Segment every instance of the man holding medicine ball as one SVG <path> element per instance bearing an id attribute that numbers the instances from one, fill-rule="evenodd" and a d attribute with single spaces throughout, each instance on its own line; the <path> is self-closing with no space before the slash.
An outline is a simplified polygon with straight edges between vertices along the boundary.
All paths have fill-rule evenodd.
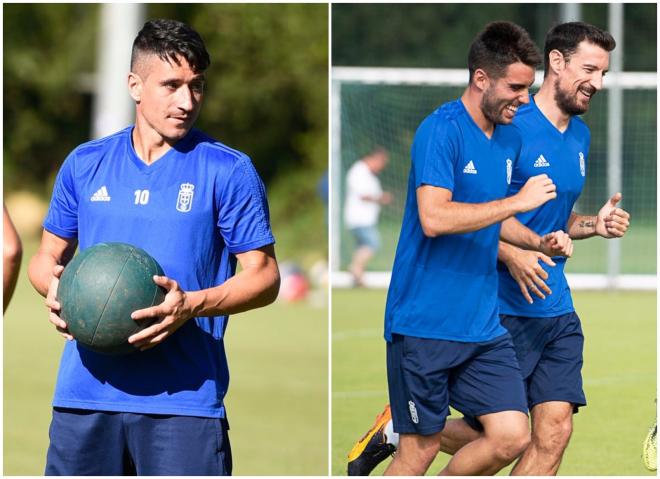
<path id="1" fill-rule="evenodd" d="M 39 249 L 29 264 L 29 277 L 36 290 L 46 298 L 50 321 L 67 340 L 60 365 L 54 399 L 46 475 L 231 475 L 232 464 L 224 402 L 229 376 L 223 341 L 229 315 L 267 305 L 275 299 L 280 285 L 265 191 L 249 157 L 214 140 L 193 127 L 204 99 L 205 71 L 211 62 L 200 34 L 181 22 L 170 20 L 147 21 L 133 43 L 128 89 L 136 107 L 136 124 L 110 136 L 82 144 L 67 157 L 57 177 Z M 78 247 L 82 250 L 101 242 L 124 242 L 146 250 L 161 264 L 166 276 L 154 276 L 154 282 L 168 291 L 162 304 L 132 313 L 136 322 L 157 315 L 157 322 L 129 338 L 137 352 L 123 356 L 106 356 L 77 345 L 58 313 L 61 305 L 55 300 L 60 275 Z M 235 275 L 237 261 L 242 271 Z"/>

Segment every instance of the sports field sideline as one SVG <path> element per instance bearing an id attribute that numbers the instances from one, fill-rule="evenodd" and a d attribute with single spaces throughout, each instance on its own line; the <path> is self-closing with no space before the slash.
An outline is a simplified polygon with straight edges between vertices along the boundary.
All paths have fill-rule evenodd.
<path id="1" fill-rule="evenodd" d="M 655 475 L 644 468 L 641 459 L 642 443 L 655 416 L 656 377 L 656 292 L 583 292 L 574 293 L 575 308 L 582 320 L 585 337 L 585 361 L 583 376 L 588 405 L 574 417 L 574 432 L 558 475 Z M 332 356 L 333 391 L 332 396 L 332 475 L 346 475 L 346 457 L 353 444 L 369 427 L 388 401 L 385 365 L 385 343 L 382 337 L 385 290 L 337 290 L 333 291 Z M 449 458 L 441 452 L 427 474 L 436 474 Z M 373 475 L 382 474 L 386 462 L 374 470 Z"/>

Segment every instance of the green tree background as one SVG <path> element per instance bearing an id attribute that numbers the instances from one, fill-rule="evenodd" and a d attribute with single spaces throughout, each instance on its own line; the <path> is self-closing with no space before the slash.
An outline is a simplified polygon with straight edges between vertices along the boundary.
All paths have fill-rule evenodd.
<path id="1" fill-rule="evenodd" d="M 278 255 L 307 263 L 327 254 L 326 214 L 323 202 L 316 192 L 318 182 L 327 169 L 328 147 L 328 6 L 323 4 L 148 4 L 145 18 L 173 18 L 188 23 L 201 33 L 213 61 L 207 74 L 208 90 L 197 126 L 224 143 L 250 155 L 267 186 L 273 226 L 278 243 Z M 66 155 L 79 144 L 91 138 L 92 95 L 86 84 L 96 67 L 96 36 L 101 23 L 99 4 L 12 4 L 4 6 L 4 141 L 3 158 L 5 195 L 20 190 L 29 190 L 48 200 L 55 175 Z M 131 52 L 126 52 L 127 66 Z"/>
<path id="2" fill-rule="evenodd" d="M 491 20 L 508 20 L 525 27 L 538 45 L 542 46 L 549 26 L 561 22 L 560 5 L 556 3 L 498 3 L 478 4 L 448 3 L 444 4 L 333 4 L 332 9 L 332 64 L 338 66 L 355 66 L 464 68 L 466 64 L 466 55 L 473 37 Z M 656 38 L 656 23 L 657 7 L 656 3 L 640 4 L 624 4 L 624 71 L 656 71 L 657 46 L 655 41 L 648 41 Z M 581 4 L 582 20 L 603 28 L 608 28 L 608 4 Z"/>

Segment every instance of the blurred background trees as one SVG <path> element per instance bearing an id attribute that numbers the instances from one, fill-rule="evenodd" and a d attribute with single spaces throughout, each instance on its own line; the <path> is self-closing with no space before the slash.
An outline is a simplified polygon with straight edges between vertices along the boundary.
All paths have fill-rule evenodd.
<path id="1" fill-rule="evenodd" d="M 557 3 L 505 3 L 470 4 L 469 8 L 460 3 L 414 5 L 414 9 L 406 4 L 333 4 L 332 9 L 332 63 L 336 66 L 373 66 L 384 67 L 465 68 L 469 46 L 473 38 L 487 23 L 496 19 L 513 21 L 526 29 L 541 49 L 549 26 L 561 22 L 561 5 Z M 622 41 L 624 48 L 624 71 L 656 71 L 657 42 L 648 42 L 649 38 L 656 38 L 656 16 L 657 7 L 655 3 L 633 4 L 624 4 L 624 26 L 625 36 Z M 582 3 L 580 7 L 582 20 L 605 29 L 608 25 L 608 4 Z M 402 31 L 401 24 L 412 26 Z"/>

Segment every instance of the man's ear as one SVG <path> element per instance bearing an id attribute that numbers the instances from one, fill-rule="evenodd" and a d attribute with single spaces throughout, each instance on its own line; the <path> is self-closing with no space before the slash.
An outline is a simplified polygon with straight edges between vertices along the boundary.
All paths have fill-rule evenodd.
<path id="1" fill-rule="evenodd" d="M 490 85 L 490 79 L 487 74 L 483 69 L 476 69 L 473 74 L 472 83 L 482 92 L 488 89 Z"/>
<path id="2" fill-rule="evenodd" d="M 142 79 L 136 74 L 131 71 L 128 75 L 128 85 L 129 93 L 132 99 L 137 103 L 139 103 L 141 99 L 141 95 L 142 91 L 143 83 Z"/>
<path id="3" fill-rule="evenodd" d="M 555 49 L 549 52 L 549 68 L 556 74 L 557 74 L 564 70 L 566 66 L 566 60 L 563 54 L 559 50 Z"/>

